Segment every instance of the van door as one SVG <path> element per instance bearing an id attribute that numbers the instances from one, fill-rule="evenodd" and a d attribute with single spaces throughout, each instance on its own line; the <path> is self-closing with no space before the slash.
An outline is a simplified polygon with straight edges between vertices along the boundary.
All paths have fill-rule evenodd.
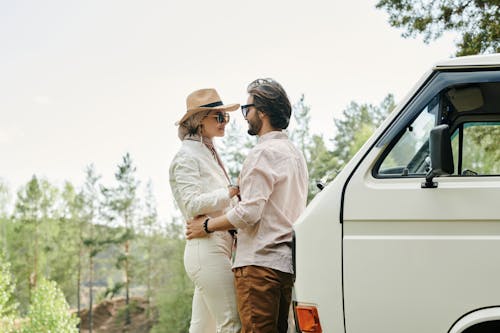
<path id="1" fill-rule="evenodd" d="M 447 79 L 428 84 L 401 113 L 392 128 L 400 128 L 387 142 L 373 147 L 360 163 L 346 186 L 343 202 L 343 278 L 346 332 L 447 332 L 455 321 L 469 311 L 500 304 L 500 82 L 500 75 L 496 72 L 497 81 L 482 82 L 481 73 L 439 73 Z M 437 188 L 421 188 L 430 167 L 428 141 L 430 129 L 441 123 L 450 124 L 455 168 L 452 176 L 433 178 L 438 184 Z"/>

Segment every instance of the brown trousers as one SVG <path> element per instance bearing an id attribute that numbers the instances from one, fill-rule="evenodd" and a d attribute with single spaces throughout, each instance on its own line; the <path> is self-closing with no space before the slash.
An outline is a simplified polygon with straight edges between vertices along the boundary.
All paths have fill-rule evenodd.
<path id="1" fill-rule="evenodd" d="M 241 333 L 286 333 L 288 328 L 288 319 L 293 283 L 293 275 L 269 268 L 257 266 L 245 266 L 234 269 L 235 281 L 235 286 L 237 297 L 238 310 L 242 326 Z"/>

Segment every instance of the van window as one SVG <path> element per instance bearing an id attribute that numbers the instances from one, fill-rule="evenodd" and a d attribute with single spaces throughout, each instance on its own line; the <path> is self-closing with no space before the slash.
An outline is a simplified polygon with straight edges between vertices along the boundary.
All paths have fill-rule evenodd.
<path id="1" fill-rule="evenodd" d="M 500 175 L 500 122 L 467 122 L 459 126 L 452 135 L 452 144 L 454 163 L 456 167 L 455 174 L 465 176 L 488 175 Z M 459 144 L 462 140 L 462 145 Z"/>
<path id="2" fill-rule="evenodd" d="M 419 114 L 415 120 L 411 124 L 407 126 L 404 133 L 386 156 L 379 168 L 379 175 L 401 176 L 416 175 L 425 175 L 429 167 L 429 156 L 428 142 L 430 131 L 436 124 L 436 120 L 438 109 L 438 99 L 434 98 Z"/>
<path id="3" fill-rule="evenodd" d="M 416 118 L 407 125 L 402 133 L 394 138 L 395 143 L 388 145 L 388 151 L 384 152 L 373 174 L 377 177 L 385 178 L 390 177 L 421 177 L 427 174 L 430 168 L 429 147 L 428 143 L 430 130 L 438 124 L 448 124 L 452 135 L 452 147 L 455 170 L 452 175 L 457 176 L 477 176 L 500 175 L 500 81 L 462 84 L 448 87 L 435 97 L 416 114 Z"/>

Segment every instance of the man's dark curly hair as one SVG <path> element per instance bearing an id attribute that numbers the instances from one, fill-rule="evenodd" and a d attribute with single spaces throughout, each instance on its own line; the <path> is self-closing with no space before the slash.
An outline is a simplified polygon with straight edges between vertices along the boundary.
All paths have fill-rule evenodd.
<path id="1" fill-rule="evenodd" d="M 286 129 L 289 125 L 291 114 L 291 105 L 288 97 L 284 89 L 279 83 L 272 79 L 268 78 L 264 79 L 259 79 L 255 80 L 248 85 L 247 91 L 253 98 L 253 103 L 256 109 L 264 113 L 269 117 L 271 126 L 277 129 Z"/>

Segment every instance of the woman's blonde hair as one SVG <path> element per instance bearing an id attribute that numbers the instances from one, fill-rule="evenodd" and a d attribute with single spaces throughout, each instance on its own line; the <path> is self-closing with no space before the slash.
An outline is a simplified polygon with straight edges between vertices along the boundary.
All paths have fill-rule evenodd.
<path id="1" fill-rule="evenodd" d="M 181 141 L 187 136 L 197 136 L 195 135 L 202 136 L 202 126 L 201 122 L 211 111 L 211 110 L 203 112 L 198 112 L 194 114 L 179 125 L 178 132 L 178 136 Z"/>

